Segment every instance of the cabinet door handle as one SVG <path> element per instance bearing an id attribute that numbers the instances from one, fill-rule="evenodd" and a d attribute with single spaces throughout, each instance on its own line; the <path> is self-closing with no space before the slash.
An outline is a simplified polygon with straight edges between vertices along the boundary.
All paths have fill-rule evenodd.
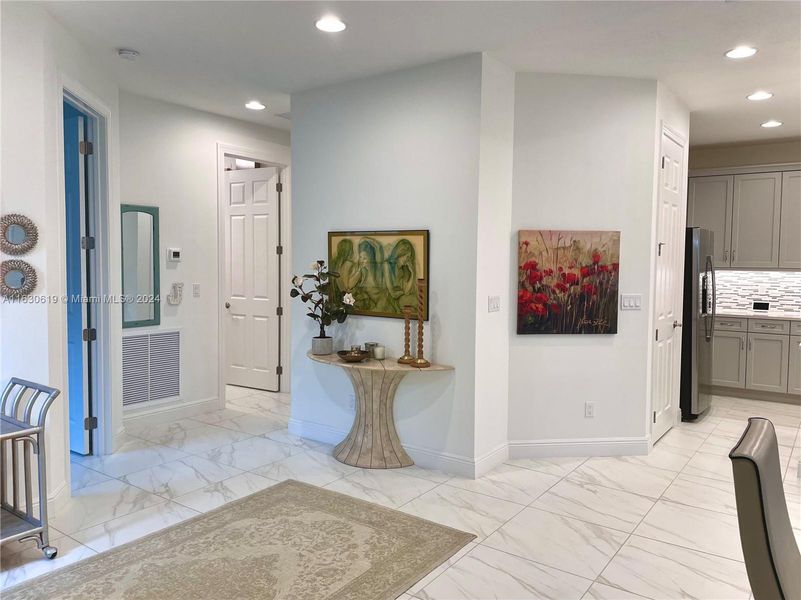
<path id="1" fill-rule="evenodd" d="M 748 344 L 748 350 L 751 351 L 752 349 L 752 340 L 749 339 Z"/>
<path id="2" fill-rule="evenodd" d="M 741 350 L 744 349 L 745 349 L 745 341 L 741 339 Z"/>
<path id="3" fill-rule="evenodd" d="M 728 260 L 728 251 L 726 251 L 724 250 L 723 254 L 723 258 L 724 262 L 727 262 Z"/>

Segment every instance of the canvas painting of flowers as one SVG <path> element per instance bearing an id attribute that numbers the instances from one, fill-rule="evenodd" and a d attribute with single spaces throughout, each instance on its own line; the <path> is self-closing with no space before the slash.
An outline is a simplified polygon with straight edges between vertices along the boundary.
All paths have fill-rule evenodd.
<path id="1" fill-rule="evenodd" d="M 518 273 L 517 334 L 617 334 L 620 231 L 588 231 L 520 230 L 518 234 Z"/>

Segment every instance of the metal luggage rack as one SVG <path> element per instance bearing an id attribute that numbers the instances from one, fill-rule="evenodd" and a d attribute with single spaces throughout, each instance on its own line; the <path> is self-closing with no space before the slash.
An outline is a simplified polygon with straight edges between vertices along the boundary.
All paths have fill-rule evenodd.
<path id="1" fill-rule="evenodd" d="M 0 544 L 15 541 L 24 542 L 33 539 L 48 560 L 57 555 L 57 548 L 50 546 L 47 513 L 47 495 L 44 427 L 48 411 L 60 390 L 12 377 L 0 397 Z M 36 473 L 38 485 L 38 511 L 34 511 L 33 475 L 31 461 L 33 452 L 36 456 Z M 24 494 L 24 502 L 21 502 L 20 493 Z"/>

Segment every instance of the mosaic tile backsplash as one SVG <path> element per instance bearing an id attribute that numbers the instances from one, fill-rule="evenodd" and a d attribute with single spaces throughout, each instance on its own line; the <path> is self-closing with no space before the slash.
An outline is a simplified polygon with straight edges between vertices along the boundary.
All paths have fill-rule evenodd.
<path id="1" fill-rule="evenodd" d="M 744 310 L 751 310 L 753 300 L 769 301 L 771 310 L 790 312 L 801 312 L 801 272 L 716 270 L 717 298 L 717 309 Z M 760 292 L 761 287 L 765 290 Z"/>

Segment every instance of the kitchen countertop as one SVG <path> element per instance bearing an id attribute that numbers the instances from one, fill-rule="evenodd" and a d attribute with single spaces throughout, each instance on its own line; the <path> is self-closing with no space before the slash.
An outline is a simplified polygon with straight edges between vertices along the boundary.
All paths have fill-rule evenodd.
<path id="1" fill-rule="evenodd" d="M 732 309 L 718 308 L 716 311 L 716 316 L 721 317 L 761 318 L 768 319 L 776 319 L 792 321 L 801 321 L 801 312 L 788 312 L 777 310 L 761 311 L 757 311 L 746 309 Z"/>

